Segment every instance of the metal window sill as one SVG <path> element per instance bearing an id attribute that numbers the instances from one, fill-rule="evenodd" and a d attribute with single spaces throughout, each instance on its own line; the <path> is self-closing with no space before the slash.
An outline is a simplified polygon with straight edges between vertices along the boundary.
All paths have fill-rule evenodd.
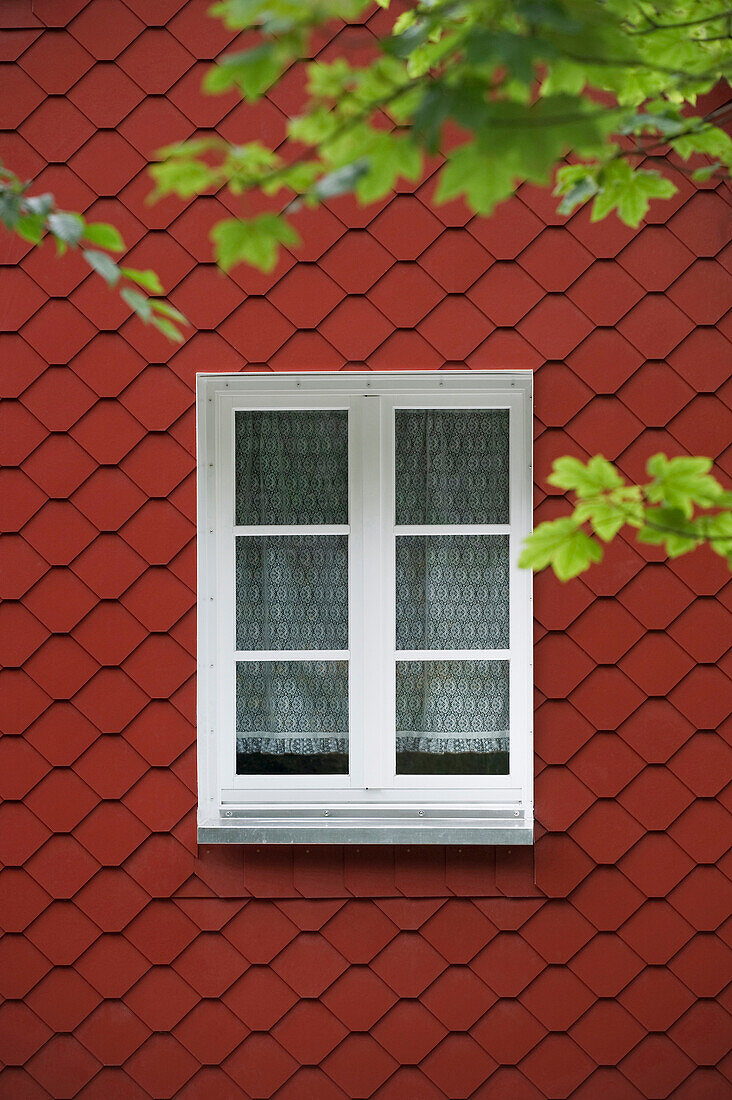
<path id="1" fill-rule="evenodd" d="M 533 823 L 524 816 L 449 817 L 445 816 L 427 818 L 419 823 L 385 815 L 381 818 L 342 817 L 326 820 L 289 815 L 278 817 L 243 818 L 234 816 L 209 819 L 199 822 L 197 836 L 199 845 L 230 844 L 367 844 L 512 845 L 527 846 L 533 844 Z"/>

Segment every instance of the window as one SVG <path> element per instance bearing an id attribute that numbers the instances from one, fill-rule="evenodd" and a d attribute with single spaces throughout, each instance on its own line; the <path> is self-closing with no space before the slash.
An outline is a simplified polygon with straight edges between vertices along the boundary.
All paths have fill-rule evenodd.
<path id="1" fill-rule="evenodd" d="M 531 526 L 531 372 L 413 372 L 198 375 L 199 535 L 199 842 L 204 843 L 532 843 L 532 773 L 531 576 L 516 567 L 521 541 Z"/>

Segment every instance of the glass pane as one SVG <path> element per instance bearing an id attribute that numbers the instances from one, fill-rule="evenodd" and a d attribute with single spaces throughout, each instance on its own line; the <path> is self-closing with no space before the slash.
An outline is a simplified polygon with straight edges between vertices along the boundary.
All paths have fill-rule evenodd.
<path id="1" fill-rule="evenodd" d="M 425 409 L 401 410 L 396 411 L 395 465 L 396 523 L 401 525 L 434 524 L 500 524 L 509 522 L 509 411 L 500 409 Z"/>
<path id="2" fill-rule="evenodd" d="M 509 665 L 507 661 L 398 661 L 396 673 L 396 744 L 397 774 L 509 774 Z"/>
<path id="3" fill-rule="evenodd" d="M 289 535 L 285 536 L 244 536 L 236 538 L 236 648 L 242 650 L 348 649 L 348 536 Z"/>
<path id="4" fill-rule="evenodd" d="M 323 661 L 301 662 L 275 661 L 271 662 L 237 662 L 236 679 L 237 774 L 348 774 L 348 661 Z"/>
<path id="5" fill-rule="evenodd" d="M 396 541 L 396 649 L 505 649 L 509 647 L 509 536 L 440 535 L 436 536 L 398 536 Z"/>
<path id="6" fill-rule="evenodd" d="M 284 411 L 237 411 L 235 425 L 235 521 L 237 525 L 304 524 L 346 524 L 348 520 L 348 410 L 288 410 Z"/>

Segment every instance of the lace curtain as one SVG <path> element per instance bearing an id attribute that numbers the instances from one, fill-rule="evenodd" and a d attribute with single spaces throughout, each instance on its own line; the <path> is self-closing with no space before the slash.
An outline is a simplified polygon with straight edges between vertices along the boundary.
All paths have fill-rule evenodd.
<path id="1" fill-rule="evenodd" d="M 398 649 L 504 649 L 509 647 L 509 536 L 461 535 L 409 535 L 396 538 L 396 645 Z M 503 524 L 509 519 L 507 410 L 438 410 L 397 410 L 395 460 L 397 524 Z M 348 522 L 348 434 L 346 410 L 264 411 L 237 412 L 235 432 L 236 501 L 235 522 L 240 525 L 287 524 L 344 524 Z M 239 650 L 348 649 L 348 549 L 346 536 L 288 535 L 284 536 L 241 536 L 236 539 L 236 645 Z M 237 753 L 313 756 L 348 752 L 348 663 L 344 661 L 281 661 L 239 661 L 236 679 Z M 435 661 L 397 661 L 397 752 L 440 754 L 506 752 L 508 748 L 508 663 L 504 661 Z"/>
<path id="2" fill-rule="evenodd" d="M 509 746 L 509 666 L 507 661 L 436 661 L 397 662 L 396 703 L 397 752 L 414 751 L 433 753 L 506 752 Z"/>
<path id="3" fill-rule="evenodd" d="M 348 524 L 348 410 L 298 410 L 264 411 L 237 411 L 235 423 L 235 521 L 236 525 Z"/>
<path id="4" fill-rule="evenodd" d="M 235 426 L 235 524 L 242 525 L 348 524 L 348 410 L 237 411 Z M 241 536 L 236 539 L 236 645 L 238 650 L 348 650 L 348 548 L 346 536 L 288 535 L 284 536 Z M 238 662 L 236 680 L 237 771 L 247 771 L 247 757 L 272 772 L 333 769 L 333 754 L 341 755 L 347 771 L 348 735 L 348 663 L 344 661 L 283 661 Z M 301 758 L 301 766 L 285 765 L 284 757 Z M 328 756 L 326 764 L 316 769 L 316 757 Z"/>
<path id="5" fill-rule="evenodd" d="M 236 539 L 236 644 L 238 650 L 348 650 L 348 536 L 310 535 L 286 535 L 282 536 L 241 536 Z"/>
<path id="6" fill-rule="evenodd" d="M 294 754 L 348 753 L 348 662 L 315 661 L 309 662 L 268 661 L 264 662 L 238 662 L 236 677 L 237 753 Z"/>
<path id="7" fill-rule="evenodd" d="M 395 415 L 395 475 L 396 523 L 406 525 L 437 524 L 503 524 L 509 522 L 509 410 L 493 409 L 397 409 Z"/>
<path id="8" fill-rule="evenodd" d="M 453 524 L 505 524 L 509 522 L 509 410 L 461 409 L 408 409 L 395 412 L 395 523 L 406 525 Z M 398 649 L 505 649 L 509 647 L 509 537 L 466 535 L 402 535 L 396 538 L 396 644 Z M 508 661 L 433 661 L 397 662 L 396 683 L 397 772 L 410 769 L 399 764 L 406 753 L 424 753 L 437 756 L 507 753 L 509 745 L 509 670 Z M 434 770 L 450 773 L 450 765 L 444 760 Z"/>
<path id="9" fill-rule="evenodd" d="M 509 536 L 454 535 L 426 536 L 399 536 L 396 541 L 396 649 L 503 649 L 509 646 Z"/>

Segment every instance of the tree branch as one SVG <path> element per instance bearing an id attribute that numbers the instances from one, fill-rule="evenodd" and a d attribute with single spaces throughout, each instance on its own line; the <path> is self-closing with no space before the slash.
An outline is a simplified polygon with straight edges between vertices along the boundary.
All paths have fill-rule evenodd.
<path id="1" fill-rule="evenodd" d="M 651 22 L 651 26 L 642 30 L 628 31 L 630 37 L 643 36 L 661 31 L 674 31 L 687 28 L 705 25 L 732 16 L 732 7 L 713 15 L 697 19 L 669 24 L 662 24 L 651 21 L 649 16 L 644 13 L 644 18 Z M 709 39 L 701 40 L 702 41 L 709 41 Z"/>

